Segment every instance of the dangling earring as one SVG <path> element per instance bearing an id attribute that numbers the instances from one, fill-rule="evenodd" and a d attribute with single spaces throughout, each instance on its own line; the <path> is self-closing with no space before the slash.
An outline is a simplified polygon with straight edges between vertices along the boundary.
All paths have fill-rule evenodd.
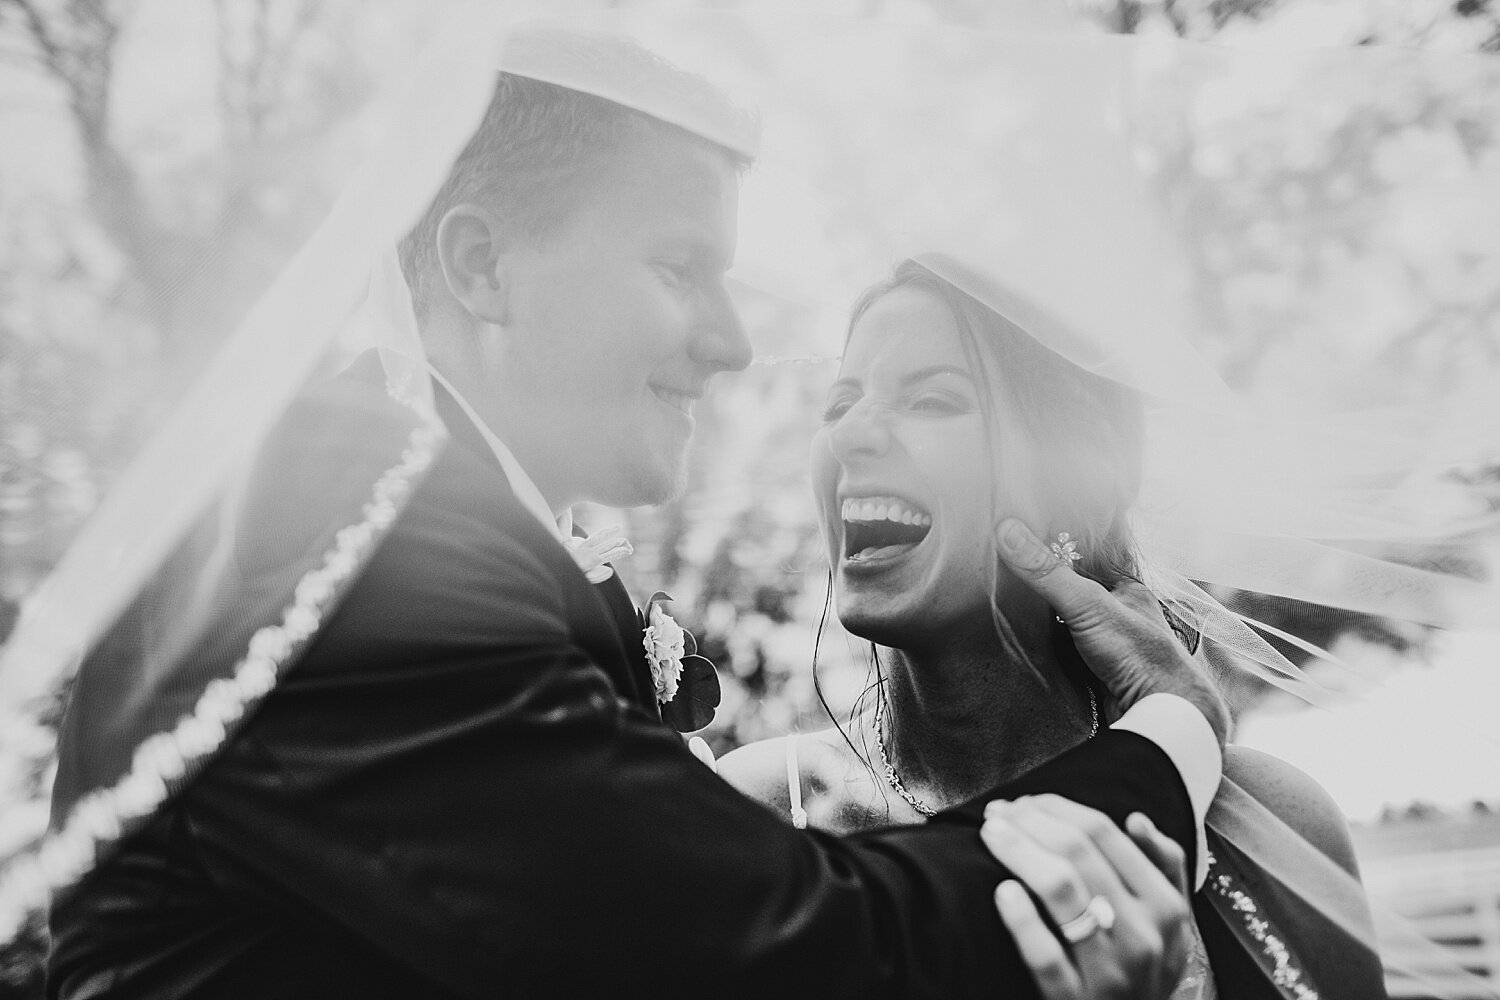
<path id="1" fill-rule="evenodd" d="M 1059 533 L 1056 538 L 1048 547 L 1059 563 L 1067 566 L 1071 569 L 1075 563 L 1083 557 L 1077 550 L 1077 544 L 1071 537 L 1069 532 L 1064 531 Z M 1059 615 L 1054 614 L 1054 618 L 1058 624 L 1066 625 L 1066 621 Z"/>
<path id="2" fill-rule="evenodd" d="M 1059 562 L 1071 567 L 1083 557 L 1077 550 L 1077 544 L 1071 537 L 1069 532 L 1064 531 L 1058 534 L 1055 541 L 1049 544 L 1050 550 Z"/>

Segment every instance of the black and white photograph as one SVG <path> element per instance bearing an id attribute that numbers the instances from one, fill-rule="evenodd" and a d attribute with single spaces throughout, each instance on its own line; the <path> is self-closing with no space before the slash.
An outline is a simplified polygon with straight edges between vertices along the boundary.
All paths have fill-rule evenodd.
<path id="1" fill-rule="evenodd" d="M 1046 1000 L 1500 1000 L 1500 0 L 0 0 L 0 998 L 1042 998 Z"/>

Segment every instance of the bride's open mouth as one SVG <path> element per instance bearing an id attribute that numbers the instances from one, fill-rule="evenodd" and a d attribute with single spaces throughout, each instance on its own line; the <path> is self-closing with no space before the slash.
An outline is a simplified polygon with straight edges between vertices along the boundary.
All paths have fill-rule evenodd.
<path id="1" fill-rule="evenodd" d="M 908 552 L 921 542 L 931 530 L 932 518 L 930 514 L 908 501 L 894 497 L 871 497 L 848 498 L 843 501 L 841 511 L 843 526 L 843 556 L 847 564 L 858 564 L 891 559 Z"/>

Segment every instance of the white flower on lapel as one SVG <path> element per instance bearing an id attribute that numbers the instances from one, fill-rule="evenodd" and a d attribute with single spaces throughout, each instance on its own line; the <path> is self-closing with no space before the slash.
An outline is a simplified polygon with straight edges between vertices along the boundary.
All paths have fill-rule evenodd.
<path id="1" fill-rule="evenodd" d="M 608 580 L 613 574 L 613 569 L 607 564 L 615 560 L 625 558 L 633 553 L 633 546 L 623 535 L 623 528 L 618 525 L 612 525 L 585 536 L 566 539 L 565 544 L 575 561 L 590 583 L 598 584 Z"/>
<path id="2" fill-rule="evenodd" d="M 670 595 L 657 590 L 648 600 L 639 615 L 645 654 L 663 721 L 683 735 L 701 731 L 712 723 L 721 698 L 721 686 L 712 662 L 700 654 L 695 638 L 664 611 L 663 605 L 673 602 Z"/>
<path id="3" fill-rule="evenodd" d="M 665 613 L 659 604 L 652 603 L 650 607 L 648 623 L 644 630 L 643 643 L 653 679 L 657 701 L 665 705 L 676 697 L 683 668 L 683 659 L 686 654 L 686 632 L 673 618 Z"/>

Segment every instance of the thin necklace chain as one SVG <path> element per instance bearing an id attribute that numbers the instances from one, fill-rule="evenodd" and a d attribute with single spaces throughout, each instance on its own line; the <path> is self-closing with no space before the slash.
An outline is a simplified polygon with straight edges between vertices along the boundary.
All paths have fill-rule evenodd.
<path id="1" fill-rule="evenodd" d="M 920 814 L 929 818 L 936 815 L 936 810 L 918 798 L 906 788 L 889 757 L 884 738 L 883 728 L 885 701 L 883 696 L 877 696 L 874 723 L 877 748 L 887 782 L 898 795 Z M 1091 722 L 1090 739 L 1097 735 L 1099 728 L 1099 720 L 1097 700 L 1091 687 L 1086 687 L 1089 699 Z"/>

